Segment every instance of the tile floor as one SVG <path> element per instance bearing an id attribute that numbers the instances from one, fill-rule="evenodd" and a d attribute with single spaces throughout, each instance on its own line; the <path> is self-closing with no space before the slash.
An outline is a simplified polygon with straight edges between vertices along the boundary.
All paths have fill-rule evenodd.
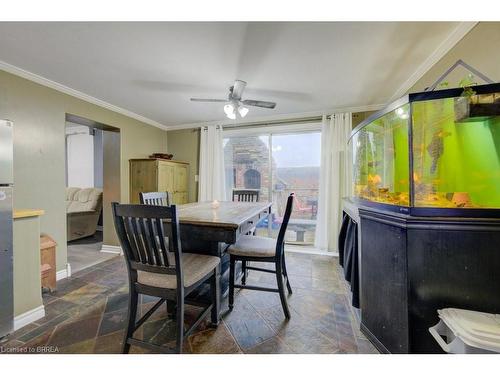
<path id="1" fill-rule="evenodd" d="M 72 268 L 72 272 L 75 273 L 84 269 L 98 264 L 117 255 L 115 254 L 101 252 L 102 242 L 102 237 L 103 235 L 101 231 L 98 231 L 92 236 L 69 242 L 67 247 L 68 251 L 68 261 Z"/>
<path id="2" fill-rule="evenodd" d="M 233 312 L 227 312 L 227 300 L 223 301 L 223 315 L 220 325 L 215 329 L 203 324 L 185 343 L 184 352 L 189 353 L 378 353 L 359 330 L 357 321 L 348 301 L 348 288 L 341 276 L 341 270 L 337 265 L 337 258 L 293 253 L 288 253 L 287 264 L 294 293 L 289 298 L 292 317 L 288 322 L 284 320 L 278 294 L 246 290 L 237 292 Z M 55 294 L 45 296 L 46 317 L 15 332 L 0 344 L 4 353 L 9 347 L 20 352 L 50 350 L 60 353 L 120 353 L 127 308 L 127 276 L 123 257 L 116 257 L 79 272 L 58 284 L 58 290 Z M 173 345 L 175 338 L 175 323 L 166 318 L 166 309 L 162 306 L 136 333 L 138 338 L 148 337 L 152 342 L 163 345 Z M 249 283 L 275 285 L 274 275 L 250 271 Z M 155 303 L 155 298 L 144 297 L 140 309 L 144 311 Z M 198 314 L 197 308 L 188 308 L 186 314 L 187 325 Z M 133 347 L 131 353 L 146 353 L 142 348 Z"/>

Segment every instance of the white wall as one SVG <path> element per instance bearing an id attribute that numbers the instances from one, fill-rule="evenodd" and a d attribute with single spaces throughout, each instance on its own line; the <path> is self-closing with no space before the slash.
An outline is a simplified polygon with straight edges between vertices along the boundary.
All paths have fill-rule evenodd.
<path id="1" fill-rule="evenodd" d="M 90 187 L 94 187 L 94 138 L 90 133 L 90 129 L 85 126 L 67 126 L 66 129 L 67 165 L 67 186 L 85 188 Z"/>

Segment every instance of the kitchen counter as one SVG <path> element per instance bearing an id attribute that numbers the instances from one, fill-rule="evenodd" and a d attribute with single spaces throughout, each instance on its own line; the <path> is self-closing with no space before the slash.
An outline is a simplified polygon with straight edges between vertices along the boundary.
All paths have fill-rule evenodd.
<path id="1" fill-rule="evenodd" d="M 44 210 L 38 209 L 15 209 L 13 213 L 13 218 L 16 219 L 29 217 L 40 216 L 44 215 Z"/>

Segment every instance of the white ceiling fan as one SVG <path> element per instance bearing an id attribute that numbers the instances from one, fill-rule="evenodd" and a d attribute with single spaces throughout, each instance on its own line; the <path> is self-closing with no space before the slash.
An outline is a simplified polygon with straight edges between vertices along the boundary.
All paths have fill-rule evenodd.
<path id="1" fill-rule="evenodd" d="M 224 106 L 224 112 L 229 119 L 236 119 L 237 113 L 242 119 L 246 116 L 249 110 L 247 107 L 251 106 L 272 109 L 274 109 L 277 103 L 257 100 L 242 100 L 242 95 L 247 83 L 241 80 L 236 80 L 233 86 L 229 87 L 229 92 L 228 99 L 211 99 L 191 98 L 190 101 L 201 102 L 221 102 L 226 103 Z"/>

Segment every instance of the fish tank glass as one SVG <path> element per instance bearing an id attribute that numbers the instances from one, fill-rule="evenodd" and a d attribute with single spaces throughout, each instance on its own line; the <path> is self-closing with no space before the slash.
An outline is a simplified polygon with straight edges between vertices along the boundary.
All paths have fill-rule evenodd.
<path id="1" fill-rule="evenodd" d="M 469 213 L 499 212 L 500 206 L 500 83 L 473 87 L 411 94 L 393 103 L 383 110 L 375 114 L 354 129 L 349 142 L 350 157 L 353 165 L 353 182 L 352 197 L 369 204 L 374 204 L 404 213 L 427 216 L 444 215 L 458 216 Z"/>
<path id="2" fill-rule="evenodd" d="M 354 134 L 351 140 L 352 155 L 354 164 L 353 174 L 354 180 L 354 195 L 365 200 L 395 205 L 409 206 L 409 165 L 408 161 L 409 147 L 408 137 L 410 104 L 406 104 L 388 112 L 368 123 L 364 127 Z"/>

